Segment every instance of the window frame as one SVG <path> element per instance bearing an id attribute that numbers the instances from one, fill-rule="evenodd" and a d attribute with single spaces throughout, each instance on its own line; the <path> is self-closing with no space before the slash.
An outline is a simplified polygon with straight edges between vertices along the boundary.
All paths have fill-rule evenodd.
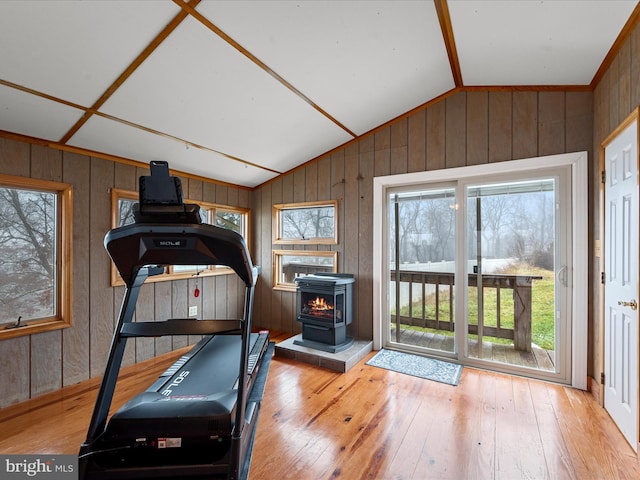
<path id="1" fill-rule="evenodd" d="M 338 200 L 325 200 L 318 201 L 291 203 L 274 204 L 272 208 L 272 228 L 273 236 L 272 243 L 278 245 L 286 244 L 287 245 L 338 245 Z M 282 213 L 290 210 L 320 208 L 325 208 L 330 207 L 334 208 L 333 229 L 333 237 L 319 237 L 307 239 L 291 238 L 285 238 L 281 236 L 282 218 Z"/>
<path id="2" fill-rule="evenodd" d="M 56 281 L 56 315 L 35 319 L 26 320 L 20 327 L 12 327 L 11 323 L 0 326 L 0 340 L 13 338 L 66 328 L 70 327 L 72 323 L 72 254 L 73 192 L 72 185 L 61 182 L 0 174 L 0 187 L 52 193 L 56 195 L 57 210 L 58 214 L 56 220 Z"/>
<path id="3" fill-rule="evenodd" d="M 331 258 L 333 262 L 331 273 L 337 273 L 338 265 L 338 251 L 323 251 L 301 250 L 272 250 L 272 280 L 273 290 L 278 290 L 296 292 L 296 286 L 295 282 L 288 282 L 282 281 L 282 257 L 289 256 L 300 256 L 324 258 Z"/>
<path id="4" fill-rule="evenodd" d="M 197 276 L 201 277 L 236 274 L 231 268 L 224 266 L 207 265 L 201 267 L 194 265 L 194 269 L 177 272 L 175 272 L 173 266 L 169 266 L 165 267 L 165 273 L 149 277 L 147 282 L 156 282 L 188 279 Z M 207 211 L 208 221 L 215 220 L 215 212 L 218 210 L 240 214 L 243 218 L 242 226 L 240 234 L 244 237 L 247 244 L 249 246 L 250 224 L 250 219 L 251 210 L 245 207 L 233 206 L 209 202 L 184 199 L 185 203 L 190 203 L 199 205 L 203 211 Z M 119 201 L 123 199 L 138 202 L 140 197 L 138 192 L 115 188 L 111 188 L 111 228 L 118 228 L 119 214 Z M 123 286 L 124 282 L 112 261 L 111 264 L 111 286 Z"/>

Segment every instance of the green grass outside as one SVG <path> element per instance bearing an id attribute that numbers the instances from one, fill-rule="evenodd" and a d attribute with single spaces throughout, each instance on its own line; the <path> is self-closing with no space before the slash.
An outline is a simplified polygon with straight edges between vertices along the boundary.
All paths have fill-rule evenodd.
<path id="1" fill-rule="evenodd" d="M 516 264 L 495 273 L 541 276 L 542 280 L 534 280 L 532 290 L 532 342 L 547 350 L 554 350 L 555 331 L 554 312 L 555 297 L 554 288 L 554 272 L 528 265 Z M 484 288 L 484 325 L 497 327 L 497 290 L 493 288 Z M 500 303 L 500 314 L 501 327 L 513 329 L 513 314 L 514 310 L 512 290 L 502 289 Z M 478 309 L 477 292 L 477 287 L 469 287 L 468 304 L 469 324 L 477 324 Z M 449 319 L 449 294 L 448 289 L 442 289 L 439 294 L 439 307 L 440 319 Z M 426 296 L 426 318 L 435 318 L 435 292 Z M 414 318 L 422 318 L 422 300 L 413 301 L 412 314 Z M 512 344 L 511 340 L 484 336 L 483 340 L 495 343 Z M 453 335 L 453 332 L 415 327 L 402 327 L 448 335 Z M 409 307 L 405 306 L 401 308 L 401 315 L 409 315 Z M 395 316 L 395 309 L 390 314 Z M 470 338 L 478 338 L 474 334 Z"/>

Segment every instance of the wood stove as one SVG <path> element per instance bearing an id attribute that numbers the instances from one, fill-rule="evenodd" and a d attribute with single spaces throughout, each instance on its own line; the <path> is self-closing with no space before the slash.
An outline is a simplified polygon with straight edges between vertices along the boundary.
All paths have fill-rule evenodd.
<path id="1" fill-rule="evenodd" d="M 302 340 L 295 340 L 294 344 L 300 345 L 333 353 L 341 351 L 349 347 L 354 342 L 353 338 L 347 336 L 347 326 L 352 323 L 353 309 L 353 286 L 355 282 L 354 276 L 350 274 L 324 273 L 318 273 L 310 275 L 298 277 L 294 280 L 297 286 L 297 321 L 302 324 Z"/>

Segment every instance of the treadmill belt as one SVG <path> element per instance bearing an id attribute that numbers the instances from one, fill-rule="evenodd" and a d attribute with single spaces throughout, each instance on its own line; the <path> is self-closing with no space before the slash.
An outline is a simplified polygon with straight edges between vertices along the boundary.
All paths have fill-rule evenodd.
<path id="1" fill-rule="evenodd" d="M 216 335 L 204 338 L 162 374 L 158 380 L 144 392 L 134 397 L 114 414 L 99 442 L 101 450 L 113 450 L 112 454 L 103 455 L 99 463 L 106 467 L 124 463 L 130 465 L 147 465 L 169 463 L 177 464 L 194 462 L 196 458 L 204 458 L 210 462 L 222 458 L 228 453 L 237 400 L 237 385 L 241 352 L 241 335 Z M 267 348 L 268 334 L 255 334 L 250 334 L 250 373 L 255 372 Z M 250 387 L 254 379 L 249 376 Z"/>

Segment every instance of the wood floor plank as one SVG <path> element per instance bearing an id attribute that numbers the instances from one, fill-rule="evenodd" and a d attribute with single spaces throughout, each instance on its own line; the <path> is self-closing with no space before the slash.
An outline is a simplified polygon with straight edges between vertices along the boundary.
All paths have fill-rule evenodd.
<path id="1" fill-rule="evenodd" d="M 529 386 L 537 424 L 544 451 L 546 465 L 551 479 L 564 479 L 569 480 L 581 478 L 577 473 L 571 458 L 570 452 L 565 442 L 556 413 L 547 394 L 546 384 L 538 381 L 530 381 Z"/>
<path id="2" fill-rule="evenodd" d="M 487 480 L 502 479 L 599 480 L 640 478 L 640 462 L 604 409 L 597 404 L 589 393 L 557 385 L 468 368 L 464 368 L 458 387 L 446 385 L 365 365 L 372 353 L 344 374 L 278 357 L 272 360 L 256 434 L 249 480 L 381 479 L 386 480 Z M 94 379 L 29 401 L 0 410 L 0 451 L 4 454 L 76 454 L 85 436 L 98 385 Z M 151 383 L 182 352 L 177 352 L 124 369 L 114 399 L 114 408 Z"/>
<path id="3" fill-rule="evenodd" d="M 496 474 L 495 478 L 508 480 L 520 478 L 545 479 L 549 477 L 546 467 L 544 455 L 536 424 L 535 417 L 528 393 L 528 387 L 527 380 L 517 377 L 498 377 L 498 382 L 496 390 Z"/>

